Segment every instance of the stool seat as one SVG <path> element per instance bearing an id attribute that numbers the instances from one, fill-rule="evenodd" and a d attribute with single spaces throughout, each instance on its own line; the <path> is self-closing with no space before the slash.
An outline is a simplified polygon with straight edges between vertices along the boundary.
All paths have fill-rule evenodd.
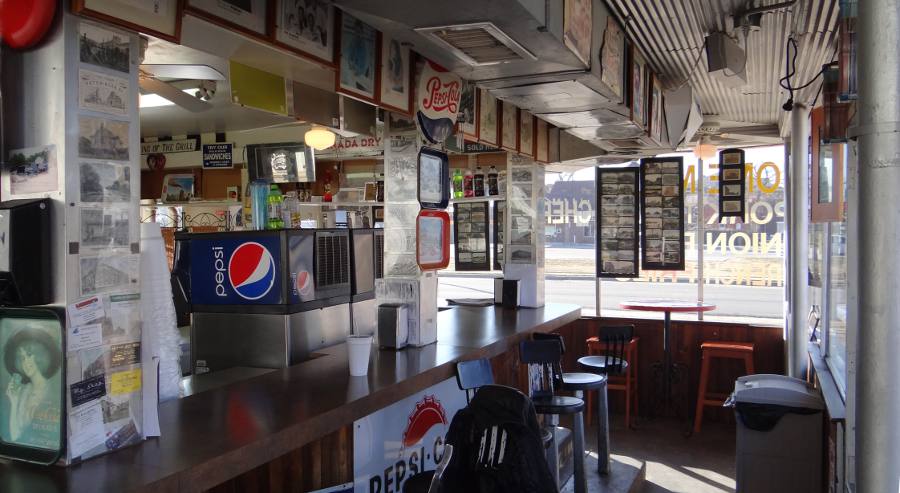
<path id="1" fill-rule="evenodd" d="M 585 356 L 578 359 L 577 362 L 581 368 L 591 372 L 607 374 L 607 364 L 611 367 L 620 367 L 620 370 L 616 373 L 625 373 L 628 367 L 628 362 L 622 359 L 616 358 L 611 358 L 601 355 L 595 355 L 591 356 Z"/>
<path id="2" fill-rule="evenodd" d="M 584 407 L 584 402 L 582 399 L 568 396 L 555 396 L 547 396 L 533 397 L 532 400 L 536 413 L 541 414 L 564 415 L 580 413 Z"/>
<path id="3" fill-rule="evenodd" d="M 742 353 L 747 352 L 752 353 L 754 350 L 754 343 L 731 342 L 709 341 L 705 342 L 701 343 L 701 350 L 718 350 L 738 352 Z"/>
<path id="4" fill-rule="evenodd" d="M 562 373 L 562 390 L 573 391 L 587 391 L 601 388 L 606 384 L 607 376 L 594 373 L 576 372 Z"/>

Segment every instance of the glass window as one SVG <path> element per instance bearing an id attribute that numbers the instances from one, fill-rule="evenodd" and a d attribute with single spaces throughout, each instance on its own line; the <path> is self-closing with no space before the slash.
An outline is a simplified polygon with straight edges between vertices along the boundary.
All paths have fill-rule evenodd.
<path id="1" fill-rule="evenodd" d="M 830 223 L 830 232 L 828 257 L 827 304 L 828 308 L 826 346 L 826 360 L 839 387 L 845 392 L 847 376 L 846 366 L 847 352 L 847 305 L 848 283 L 847 254 L 847 193 L 846 180 L 844 180 L 843 192 L 843 207 L 841 211 L 841 221 Z M 841 176 L 847 177 L 847 163 L 849 157 L 846 144 L 839 147 L 844 157 L 838 161 L 843 165 L 843 172 Z"/>

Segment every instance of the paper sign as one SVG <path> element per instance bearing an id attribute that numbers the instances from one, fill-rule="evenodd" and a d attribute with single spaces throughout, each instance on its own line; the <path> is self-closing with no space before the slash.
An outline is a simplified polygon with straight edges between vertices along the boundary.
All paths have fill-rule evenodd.
<path id="1" fill-rule="evenodd" d="M 71 403 L 73 408 L 90 401 L 106 395 L 106 388 L 105 375 L 99 375 L 70 385 Z"/>
<path id="2" fill-rule="evenodd" d="M 111 395 L 118 395 L 130 393 L 141 389 L 142 378 L 140 368 L 114 373 L 111 376 L 110 391 Z"/>
<path id="3" fill-rule="evenodd" d="M 111 358 L 111 366 L 114 367 L 135 364 L 139 362 L 140 348 L 141 343 L 137 342 L 112 345 L 110 350 Z"/>
<path id="4" fill-rule="evenodd" d="M 67 309 L 68 312 L 70 325 L 75 326 L 81 326 L 90 324 L 104 317 L 104 311 L 102 303 L 99 297 L 94 296 L 69 305 Z"/>
<path id="5" fill-rule="evenodd" d="M 80 456 L 85 452 L 104 443 L 106 438 L 102 418 L 102 409 L 98 402 L 80 409 L 74 409 L 70 415 L 70 421 L 71 431 L 68 444 L 72 457 L 76 457 Z"/>
<path id="6" fill-rule="evenodd" d="M 203 168 L 207 169 L 212 168 L 233 168 L 233 144 L 229 143 L 217 143 L 215 144 L 205 144 L 202 146 L 203 150 Z"/>
<path id="7" fill-rule="evenodd" d="M 87 324 L 89 325 L 74 326 L 68 327 L 67 348 L 67 352 L 73 352 L 88 348 L 99 346 L 102 342 L 102 328 L 101 324 Z"/>

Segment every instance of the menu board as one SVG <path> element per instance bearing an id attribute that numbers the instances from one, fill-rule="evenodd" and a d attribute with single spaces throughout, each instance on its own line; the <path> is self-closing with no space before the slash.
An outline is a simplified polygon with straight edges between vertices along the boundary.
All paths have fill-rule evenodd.
<path id="1" fill-rule="evenodd" d="M 493 253 L 494 255 L 493 270 L 502 270 L 502 265 L 504 261 L 503 257 L 504 253 L 506 201 L 498 200 L 494 202 L 493 216 L 494 228 L 494 238 Z"/>
<path id="2" fill-rule="evenodd" d="M 745 216 L 745 183 L 746 175 L 744 171 L 744 162 L 745 158 L 744 151 L 740 149 L 727 149 L 719 152 L 719 180 L 720 184 L 719 201 L 720 220 L 726 217 L 739 217 L 743 223 Z"/>
<path id="3" fill-rule="evenodd" d="M 642 269 L 647 270 L 685 270 L 683 167 L 683 157 L 666 157 L 641 159 L 641 225 Z"/>
<path id="4" fill-rule="evenodd" d="M 455 255 L 455 267 L 456 271 L 490 270 L 490 257 L 488 247 L 488 209 L 489 205 L 487 201 L 454 204 L 454 233 Z"/>
<path id="5" fill-rule="evenodd" d="M 639 276 L 637 237 L 638 219 L 637 209 L 639 168 L 598 168 L 596 178 L 599 208 L 598 213 L 598 221 L 600 225 L 600 238 L 596 252 L 597 277 L 605 278 L 634 277 Z"/>

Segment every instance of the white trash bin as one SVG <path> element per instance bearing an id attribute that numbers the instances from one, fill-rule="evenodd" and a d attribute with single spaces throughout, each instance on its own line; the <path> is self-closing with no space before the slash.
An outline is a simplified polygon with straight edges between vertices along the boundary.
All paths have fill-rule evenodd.
<path id="1" fill-rule="evenodd" d="M 736 455 L 737 491 L 743 493 L 820 493 L 822 489 L 823 431 L 823 415 L 824 403 L 819 391 L 803 380 L 780 375 L 760 374 L 737 378 L 734 392 L 726 404 L 734 407 L 737 421 Z"/>

